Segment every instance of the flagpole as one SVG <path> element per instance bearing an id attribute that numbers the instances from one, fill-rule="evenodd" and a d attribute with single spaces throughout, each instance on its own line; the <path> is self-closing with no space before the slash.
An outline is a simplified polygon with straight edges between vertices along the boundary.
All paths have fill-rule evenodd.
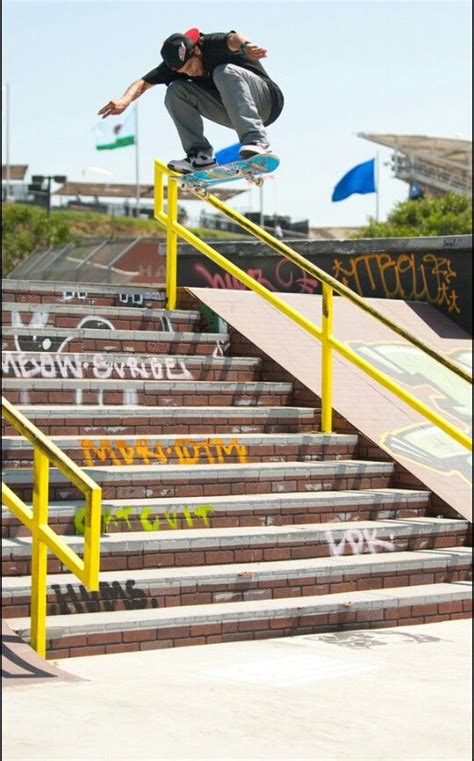
<path id="1" fill-rule="evenodd" d="M 138 219 L 139 213 L 140 190 L 139 179 L 139 165 L 138 142 L 138 105 L 136 102 L 135 107 L 135 163 L 136 185 L 136 216 Z"/>
<path id="2" fill-rule="evenodd" d="M 10 167 L 10 109 L 9 84 L 10 83 L 6 82 L 2 89 L 5 93 L 5 145 L 6 155 L 5 178 L 6 182 L 5 193 L 5 200 L 8 201 L 10 196 L 10 174 L 11 176 Z"/>
<path id="3" fill-rule="evenodd" d="M 377 150 L 375 159 L 376 177 L 376 221 L 379 222 L 379 182 L 380 178 L 379 165 L 379 152 Z"/>

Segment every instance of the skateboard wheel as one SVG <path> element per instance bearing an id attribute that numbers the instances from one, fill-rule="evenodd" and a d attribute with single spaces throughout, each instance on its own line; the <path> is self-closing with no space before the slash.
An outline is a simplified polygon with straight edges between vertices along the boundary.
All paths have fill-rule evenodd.
<path id="1" fill-rule="evenodd" d="M 256 186 L 259 187 L 263 186 L 264 182 L 263 178 L 259 177 L 254 180 Z"/>

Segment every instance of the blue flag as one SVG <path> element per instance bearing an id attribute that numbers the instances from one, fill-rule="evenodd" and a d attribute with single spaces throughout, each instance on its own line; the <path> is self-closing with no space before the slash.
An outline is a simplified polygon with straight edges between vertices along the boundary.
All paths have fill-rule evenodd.
<path id="1" fill-rule="evenodd" d="M 332 202 L 341 201 L 355 193 L 364 194 L 376 192 L 375 181 L 375 158 L 356 166 L 347 173 L 342 178 L 335 187 L 332 196 Z"/>
<path id="2" fill-rule="evenodd" d="M 216 161 L 218 165 L 225 164 L 229 163 L 233 161 L 237 161 L 241 159 L 239 152 L 241 145 L 240 143 L 237 143 L 222 149 L 216 152 L 215 157 Z"/>

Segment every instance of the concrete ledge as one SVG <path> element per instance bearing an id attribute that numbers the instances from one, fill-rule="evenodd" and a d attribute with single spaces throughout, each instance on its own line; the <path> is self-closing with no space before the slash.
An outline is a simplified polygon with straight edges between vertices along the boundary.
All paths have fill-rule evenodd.
<path id="1" fill-rule="evenodd" d="M 209 465 L 195 465 L 186 471 L 181 465 L 150 465 L 146 467 L 141 466 L 125 465 L 119 467 L 111 466 L 98 466 L 83 468 L 88 475 L 100 483 L 106 480 L 119 481 L 133 477 L 133 481 L 171 480 L 183 478 L 189 481 L 198 481 L 209 478 L 217 482 L 229 478 L 238 478 L 244 481 L 246 477 L 257 479 L 260 477 L 273 478 L 289 477 L 293 475 L 303 475 L 309 478 L 313 475 L 328 475 L 377 474 L 392 475 L 394 467 L 393 463 L 364 460 L 342 460 L 338 461 L 242 464 L 238 463 Z M 32 468 L 13 469 L 6 468 L 2 473 L 6 483 L 30 484 L 34 481 Z M 50 484 L 69 483 L 68 478 L 56 469 L 50 469 Z"/>
<path id="2" fill-rule="evenodd" d="M 146 407 L 138 405 L 125 405 L 110 405 L 98 407 L 97 405 L 37 405 L 18 405 L 18 409 L 26 416 L 31 419 L 39 418 L 46 419 L 78 418 L 82 421 L 87 416 L 103 419 L 109 417 L 124 421 L 127 417 L 166 418 L 181 418 L 202 419 L 228 417 L 243 418 L 241 417 L 261 418 L 274 417 L 279 419 L 285 417 L 312 420 L 318 410 L 314 408 L 304 407 L 267 406 L 242 408 L 233 406 L 204 406 L 172 408 L 168 407 Z M 88 433 L 85 427 L 83 432 Z"/>
<path id="3" fill-rule="evenodd" d="M 84 313 L 92 308 L 94 315 L 112 315 L 118 317 L 131 317 L 156 318 L 167 317 L 171 319 L 183 320 L 187 322 L 200 322 L 200 312 L 196 310 L 185 310 L 177 309 L 173 310 L 161 309 L 154 307 L 101 306 L 96 304 L 92 307 L 74 304 L 52 304 L 24 302 L 2 302 L 2 312 L 20 312 L 41 313 L 48 312 L 54 314 L 63 315 L 92 316 Z M 21 326 L 26 329 L 30 326 Z"/>
<path id="4" fill-rule="evenodd" d="M 143 610 L 120 611 L 119 615 L 113 613 L 60 615 L 49 617 L 47 624 L 47 638 L 58 638 L 70 636 L 89 635 L 94 632 L 131 631 L 130 630 L 217 623 L 253 621 L 265 619 L 291 619 L 327 613 L 381 610 L 403 606 L 419 606 L 447 602 L 472 600 L 472 585 L 468 582 L 458 582 L 453 584 L 448 583 L 394 588 L 370 591 L 333 594 L 302 598 L 252 601 Z M 29 637 L 30 622 L 27 617 L 7 620 L 11 628 L 23 637 Z"/>
<path id="5" fill-rule="evenodd" d="M 287 492 L 283 494 L 257 494 L 249 495 L 213 496 L 212 503 L 215 510 L 237 509 L 245 511 L 262 510 L 268 508 L 288 507 L 304 507 L 309 505 L 332 506 L 337 509 L 350 505 L 375 505 L 400 506 L 422 501 L 429 505 L 430 491 L 384 488 L 386 489 L 372 489 L 314 492 Z M 171 511 L 187 506 L 202 506 L 202 497 L 190 497 L 185 498 L 151 498 L 102 500 L 102 508 L 123 507 L 131 507 L 131 517 L 141 508 L 147 506 Z M 65 502 L 49 502 L 49 518 L 72 515 L 84 506 L 84 502 L 72 501 Z M 3 504 L 2 511 L 4 517 L 13 515 Z"/>
<path id="6" fill-rule="evenodd" d="M 158 568 L 134 570 L 105 571 L 100 574 L 100 582 L 110 584 L 116 582 L 123 584 L 133 576 L 136 588 L 142 588 L 151 586 L 159 591 L 161 587 L 171 587 L 178 590 L 189 585 L 230 584 L 243 585 L 280 579 L 296 579 L 313 577 L 316 585 L 320 576 L 329 578 L 343 576 L 348 574 L 365 576 L 374 573 L 403 572 L 409 570 L 428 570 L 438 568 L 470 567 L 472 563 L 470 548 L 464 547 L 449 547 L 441 551 L 432 550 L 371 554 L 333 558 L 308 558 L 296 560 L 219 565 L 200 567 Z M 6 577 L 2 580 L 3 596 L 29 596 L 31 589 L 31 576 L 18 577 Z M 63 573 L 49 576 L 47 585 L 48 593 L 52 591 L 54 585 L 70 585 L 74 589 L 79 590 L 81 584 L 73 574 Z"/>
<path id="7" fill-rule="evenodd" d="M 261 526 L 226 528 L 169 530 L 158 535 L 147 531 L 110 534 L 101 538 L 101 554 L 128 552 L 158 552 L 165 553 L 182 550 L 197 550 L 203 547 L 217 549 L 267 544 L 278 546 L 316 542 L 327 543 L 327 534 L 330 533 L 334 543 L 339 543 L 347 532 L 368 532 L 381 540 L 389 539 L 395 541 L 402 538 L 424 536 L 443 536 L 449 532 L 465 532 L 469 525 L 467 521 L 426 517 L 418 519 L 363 521 L 351 521 L 347 523 L 331 523 L 305 524 L 293 526 Z M 31 536 L 12 539 L 2 539 L 2 557 L 19 556 L 31 556 Z M 77 553 L 82 553 L 84 542 L 83 537 L 75 536 L 62 536 L 63 541 Z"/>
<path id="8" fill-rule="evenodd" d="M 20 335 L 34 335 L 38 337 L 73 339 L 122 340 L 127 340 L 178 343 L 189 343 L 193 344 L 219 341 L 225 344 L 229 338 L 228 333 L 211 333 L 180 331 L 156 331 L 144 330 L 134 331 L 126 330 L 61 328 L 51 327 L 42 328 L 27 326 L 21 327 L 4 327 L 2 331 L 4 338 Z"/>

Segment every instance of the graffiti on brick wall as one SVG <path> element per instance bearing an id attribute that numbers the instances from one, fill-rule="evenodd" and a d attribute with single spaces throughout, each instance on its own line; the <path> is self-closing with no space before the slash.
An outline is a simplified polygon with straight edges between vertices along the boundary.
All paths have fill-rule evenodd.
<path id="1" fill-rule="evenodd" d="M 46 311 L 42 312 L 33 312 L 29 324 L 24 324 L 20 313 L 16 312 L 12 312 L 12 327 L 18 331 L 14 336 L 14 341 L 15 349 L 19 352 L 26 352 L 30 351 L 39 352 L 63 352 L 74 336 L 57 336 L 52 332 L 50 336 L 44 335 L 38 335 L 37 331 L 46 329 L 53 326 L 48 325 L 50 313 Z M 76 329 L 115 330 L 114 325 L 108 320 L 102 317 L 90 316 L 86 316 L 78 322 Z"/>
<path id="2" fill-rule="evenodd" d="M 424 390 L 432 407 L 467 433 L 472 433 L 472 401 L 470 384 L 460 378 L 415 347 L 404 344 L 377 343 L 367 344 L 351 342 L 351 347 L 362 357 L 404 386 L 416 390 Z M 430 423 L 421 422 L 383 433 L 380 443 L 388 452 L 446 475 L 457 475 L 470 484 L 472 480 L 472 454 L 445 433 Z M 472 371 L 472 350 L 458 349 L 450 354 L 451 358 L 467 369 Z"/>
<path id="3" fill-rule="evenodd" d="M 379 294 L 386 298 L 395 298 L 428 302 L 435 305 L 447 307 L 448 312 L 459 314 L 458 296 L 453 284 L 458 274 L 453 270 L 450 259 L 430 253 L 424 254 L 420 262 L 415 254 L 406 254 L 371 253 L 344 258 L 344 260 L 335 259 L 333 265 L 333 273 L 336 278 L 361 295 L 368 296 Z"/>
<path id="4" fill-rule="evenodd" d="M 251 267 L 246 269 L 247 274 L 271 291 L 295 291 L 301 293 L 315 293 L 321 290 L 319 281 L 310 277 L 305 271 L 285 259 L 275 263 L 266 262 L 264 270 L 260 267 Z M 198 279 L 198 283 L 208 287 L 220 289 L 247 290 L 245 286 L 236 278 L 227 273 L 221 272 L 212 272 L 208 265 L 196 262 L 193 266 L 194 272 Z"/>
<path id="5" fill-rule="evenodd" d="M 23 352 L 11 352 L 7 351 L 2 354 L 2 372 L 5 377 L 28 378 L 71 378 L 82 379 L 90 376 L 97 379 L 115 378 L 119 379 L 188 380 L 193 380 L 193 375 L 187 366 L 185 360 L 170 356 L 161 358 L 152 356 L 141 359 L 134 356 L 126 356 L 122 359 L 116 360 L 105 354 L 97 353 L 86 359 L 83 354 L 75 353 L 59 353 L 41 352 L 34 358 Z"/>
<path id="6" fill-rule="evenodd" d="M 212 355 L 215 358 L 217 358 L 226 356 L 230 347 L 230 342 L 225 342 L 221 340 L 217 340 L 215 348 Z"/>
<path id="7" fill-rule="evenodd" d="M 118 294 L 119 303 L 132 307 L 144 307 L 148 301 L 158 301 L 162 302 L 166 300 L 166 295 L 162 292 L 154 292 L 132 293 L 123 292 Z M 62 292 L 61 297 L 60 297 L 62 301 L 67 302 L 74 300 L 84 301 L 94 296 L 86 291 L 67 290 Z"/>
<path id="8" fill-rule="evenodd" d="M 443 308 L 448 314 L 457 315 L 461 313 L 460 301 L 462 293 L 465 301 L 467 296 L 466 289 L 453 265 L 452 259 L 431 252 L 399 253 L 376 252 L 341 256 L 326 254 L 308 256 L 308 261 L 313 262 L 359 294 L 368 297 L 391 298 L 424 301 Z M 271 291 L 301 293 L 321 293 L 321 283 L 295 264 L 285 259 L 277 260 L 273 257 L 250 256 L 236 262 L 248 274 Z M 180 277 L 186 285 L 224 289 L 245 290 L 245 286 L 233 276 L 218 270 L 216 266 L 191 259 L 180 264 Z"/>
<path id="9" fill-rule="evenodd" d="M 146 307 L 146 302 L 153 301 L 157 301 L 161 302 L 166 301 L 166 295 L 162 292 L 145 292 L 141 293 L 119 293 L 119 302 L 125 306 L 136 307 Z"/>
<path id="10" fill-rule="evenodd" d="M 395 546 L 393 542 L 393 535 L 390 535 L 388 540 L 378 538 L 376 529 L 348 529 L 343 533 L 342 537 L 339 541 L 335 539 L 332 532 L 328 531 L 325 534 L 331 556 L 340 556 L 348 553 L 358 555 L 368 553 L 375 554 L 379 552 L 389 551 L 390 552 L 395 550 Z"/>
<path id="11" fill-rule="evenodd" d="M 369 649 L 380 646 L 406 644 L 420 644 L 444 641 L 441 638 L 430 635 L 403 631 L 377 631 L 377 633 L 361 631 L 347 631 L 322 636 L 318 635 L 318 640 L 334 645 L 356 650 L 363 649 Z"/>
<path id="12" fill-rule="evenodd" d="M 157 598 L 148 597 L 144 591 L 136 586 L 136 580 L 130 579 L 123 583 L 117 582 L 99 582 L 99 592 L 90 592 L 82 585 L 75 587 L 71 584 L 53 584 L 52 589 L 55 596 L 55 602 L 51 606 L 51 614 L 92 613 L 103 611 L 113 612 L 118 609 L 135 610 L 144 609 L 148 607 L 155 608 L 159 606 Z"/>
<path id="13" fill-rule="evenodd" d="M 107 533 L 110 527 L 115 527 L 122 532 L 133 530 L 133 523 L 139 523 L 142 531 L 154 532 L 164 529 L 178 530 L 180 528 L 209 528 L 211 524 L 209 516 L 214 512 L 214 507 L 208 503 L 194 507 L 183 505 L 172 509 L 159 508 L 155 506 L 129 507 L 103 506 L 101 518 L 102 532 Z M 84 536 L 86 512 L 85 507 L 77 511 L 74 518 L 75 533 Z"/>
<path id="14" fill-rule="evenodd" d="M 89 298 L 88 292 L 84 291 L 67 290 L 62 292 L 61 296 L 61 300 L 67 302 L 74 300 L 84 301 Z"/>
<path id="15" fill-rule="evenodd" d="M 182 465 L 190 466 L 198 464 L 222 464 L 229 458 L 234 457 L 238 463 L 247 463 L 247 448 L 235 438 L 230 439 L 227 443 L 220 438 L 208 438 L 200 440 L 188 438 L 179 438 L 164 447 L 159 440 L 144 438 L 133 442 L 128 442 L 123 439 L 102 439 L 96 442 L 89 439 L 81 439 L 80 444 L 83 453 L 85 466 L 91 466 L 110 461 L 113 466 L 130 465 L 140 465 L 161 464 L 166 465 L 172 462 Z"/>

